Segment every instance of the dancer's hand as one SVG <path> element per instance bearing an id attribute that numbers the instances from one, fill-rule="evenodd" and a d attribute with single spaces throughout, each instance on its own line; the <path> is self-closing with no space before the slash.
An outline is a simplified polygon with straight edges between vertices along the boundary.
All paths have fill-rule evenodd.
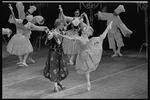
<path id="1" fill-rule="evenodd" d="M 9 31 L 7 35 L 8 39 L 12 33 L 12 30 L 9 29 Z"/>
<path id="2" fill-rule="evenodd" d="M 59 5 L 59 8 L 62 12 L 62 8 L 61 5 Z"/>
<path id="3" fill-rule="evenodd" d="M 47 32 L 48 31 L 49 31 L 48 27 L 46 26 L 44 26 L 43 31 Z"/>
<path id="4" fill-rule="evenodd" d="M 10 3 L 9 6 L 10 10 L 14 10 L 13 9 Z"/>
<path id="5" fill-rule="evenodd" d="M 94 14 L 95 17 L 99 16 L 98 15 L 98 13 Z"/>

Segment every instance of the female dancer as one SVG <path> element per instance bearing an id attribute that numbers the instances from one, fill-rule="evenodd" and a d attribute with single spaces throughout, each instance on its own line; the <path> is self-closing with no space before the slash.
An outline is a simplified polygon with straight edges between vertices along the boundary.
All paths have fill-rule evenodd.
<path id="1" fill-rule="evenodd" d="M 121 31 L 123 35 L 123 36 L 128 37 L 133 33 L 131 30 L 129 30 L 121 20 L 119 16 L 119 15 L 121 12 L 125 12 L 124 6 L 123 5 L 119 5 L 114 11 L 113 13 L 103 13 L 99 11 L 98 12 L 97 14 L 99 19 L 102 20 L 107 20 L 107 24 L 111 21 L 113 21 L 112 28 L 109 32 L 108 34 L 109 48 L 112 49 L 113 49 L 114 55 L 113 53 L 112 57 L 119 56 L 117 55 L 122 56 L 121 52 L 120 51 L 121 47 L 124 46 L 124 45 L 120 31 L 121 29 Z M 117 46 L 118 48 L 116 51 L 116 44 L 117 42 Z M 116 43 L 115 42 L 116 40 Z"/>
<path id="2" fill-rule="evenodd" d="M 66 35 L 63 35 L 59 34 L 60 36 L 70 39 L 75 39 L 81 42 L 79 42 L 79 43 L 81 50 L 78 54 L 76 60 L 76 64 L 75 68 L 79 74 L 85 74 L 87 82 L 87 90 L 89 91 L 91 89 L 90 76 L 90 72 L 94 71 L 95 69 L 96 71 L 97 66 L 98 66 L 101 59 L 102 53 L 102 45 L 103 41 L 107 34 L 109 29 L 111 29 L 112 22 L 110 22 L 110 23 L 104 32 L 98 37 L 94 37 L 89 40 L 88 36 L 92 35 L 93 31 L 94 30 L 90 27 L 88 18 L 86 14 L 84 14 L 86 18 L 87 22 L 87 25 L 83 23 L 82 26 L 82 35 L 80 36 L 76 36 L 70 37 Z"/>
<path id="3" fill-rule="evenodd" d="M 30 26 L 32 25 L 33 29 L 34 30 L 38 28 L 34 26 L 36 25 L 34 25 L 32 24 L 28 25 L 30 24 L 29 23 L 27 20 L 17 19 L 15 17 L 13 12 L 13 8 L 11 6 L 10 4 L 9 7 L 11 11 L 12 14 L 11 15 L 9 19 L 10 24 L 11 23 L 14 23 L 16 26 L 17 30 L 17 34 L 14 35 L 9 42 L 7 46 L 7 51 L 11 54 L 17 55 L 19 58 L 20 62 L 16 64 L 18 64 L 22 66 L 29 66 L 26 64 L 26 60 L 29 54 L 29 53 L 33 51 L 33 48 L 29 40 L 29 38 L 28 38 L 23 34 L 27 32 L 26 31 L 30 30 L 29 26 L 32 27 Z M 46 27 L 42 27 L 39 29 L 44 31 Z"/>
<path id="4" fill-rule="evenodd" d="M 78 35 L 79 33 L 80 28 L 79 30 L 79 24 L 83 21 L 83 17 L 82 19 L 83 14 L 80 15 L 82 16 L 79 16 L 80 14 L 79 10 L 75 11 L 75 17 L 71 17 L 65 16 L 61 7 L 61 5 L 59 5 L 60 13 L 60 17 L 65 23 L 68 22 L 69 22 L 69 26 L 71 26 L 71 29 L 67 29 L 68 31 L 67 30 L 66 35 L 70 36 L 73 35 Z M 63 42 L 63 49 L 64 53 L 68 55 L 70 59 L 69 62 L 69 64 L 73 65 L 71 64 L 73 64 L 73 59 L 75 55 L 76 54 L 77 54 L 80 49 L 78 44 L 77 41 L 73 40 L 69 40 L 65 38 Z"/>
<path id="5" fill-rule="evenodd" d="M 48 37 L 49 41 L 46 41 L 46 45 L 50 46 L 49 47 L 48 57 L 46 63 L 44 70 L 44 75 L 46 79 L 47 77 L 50 81 L 54 82 L 54 91 L 57 92 L 59 91 L 58 86 L 60 86 L 62 90 L 63 88 L 64 90 L 64 86 L 62 86 L 62 80 L 64 80 L 68 75 L 68 70 L 65 63 L 63 50 L 62 47 L 62 37 L 57 36 L 56 34 L 61 33 L 60 29 L 61 31 L 63 28 L 64 27 L 62 22 L 58 19 L 55 21 L 55 29 L 51 30 L 52 31 L 46 30 L 47 34 L 48 32 Z"/>
<path id="6" fill-rule="evenodd" d="M 19 58 L 20 62 L 16 64 L 20 64 L 21 61 L 23 65 L 28 66 L 26 63 L 26 58 L 28 57 L 28 53 L 33 51 L 33 49 L 31 45 L 29 40 L 23 35 L 23 33 L 25 29 L 24 25 L 27 24 L 27 21 L 24 20 L 23 22 L 21 19 L 16 19 L 13 12 L 13 9 L 10 4 L 9 7 L 11 11 L 12 15 L 11 13 L 9 20 L 9 23 L 13 23 L 15 24 L 17 29 L 16 28 L 17 33 L 11 38 L 8 44 L 6 50 L 7 48 L 7 51 L 11 54 L 17 55 Z M 23 60 L 23 56 L 24 54 L 24 58 Z"/>
<path id="7" fill-rule="evenodd" d="M 27 37 L 27 39 L 30 39 L 30 35 L 33 33 L 30 31 L 34 30 L 39 31 L 44 31 L 43 28 L 43 26 L 39 26 L 33 25 L 37 23 L 41 25 L 44 24 L 44 18 L 41 16 L 34 16 L 34 18 L 32 14 L 35 10 L 36 12 L 36 7 L 34 6 L 30 6 L 30 10 L 29 8 L 28 10 L 25 14 L 24 9 L 24 4 L 23 6 L 22 2 L 17 2 L 16 5 L 16 9 L 17 7 L 19 19 L 26 20 L 24 19 L 28 20 L 28 23 L 25 25 L 24 25 L 27 30 L 23 32 L 25 33 L 23 35 Z M 28 56 L 28 60 L 33 63 L 35 62 L 32 57 L 33 53 L 34 52 L 30 52 Z"/>

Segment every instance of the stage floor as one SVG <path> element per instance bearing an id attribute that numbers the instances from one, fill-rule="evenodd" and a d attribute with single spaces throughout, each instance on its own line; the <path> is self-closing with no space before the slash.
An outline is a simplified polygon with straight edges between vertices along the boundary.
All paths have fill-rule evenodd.
<path id="1" fill-rule="evenodd" d="M 148 98 L 148 63 L 146 59 L 145 58 L 145 54 L 140 54 L 137 58 L 137 52 L 130 50 L 132 51 L 124 51 L 123 53 L 123 57 L 117 57 L 111 58 L 110 56 L 112 55 L 112 51 L 104 51 L 101 61 L 97 69 L 91 73 L 91 91 L 87 91 L 86 88 L 86 80 L 84 75 L 77 74 L 76 69 L 75 71 L 74 66 L 68 66 L 69 70 L 69 74 L 67 78 L 63 81 L 63 83 L 66 88 L 57 93 L 53 92 L 53 83 L 49 81 L 50 80 L 44 78 L 43 73 L 44 66 L 47 56 L 48 49 L 45 48 L 38 51 L 35 50 L 33 57 L 36 62 L 33 64 L 28 61 L 27 60 L 27 64 L 30 66 L 28 67 L 20 67 L 15 64 L 19 62 L 18 58 L 15 56 L 10 55 L 3 58 L 2 63 L 3 61 L 2 68 L 2 87 L 3 85 L 2 94 L 2 98 L 101 98 L 137 98 L 144 99 Z"/>

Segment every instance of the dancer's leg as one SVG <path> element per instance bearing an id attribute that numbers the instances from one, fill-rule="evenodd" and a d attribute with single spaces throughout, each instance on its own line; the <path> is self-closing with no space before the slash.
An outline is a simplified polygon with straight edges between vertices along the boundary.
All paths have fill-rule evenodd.
<path id="1" fill-rule="evenodd" d="M 54 91 L 57 92 L 59 91 L 57 82 L 54 82 Z"/>
<path id="2" fill-rule="evenodd" d="M 91 87 L 90 78 L 90 72 L 86 73 L 87 86 L 87 90 L 90 91 Z"/>
<path id="3" fill-rule="evenodd" d="M 117 52 L 118 55 L 122 57 L 122 54 L 120 52 L 121 47 L 118 47 Z"/>
<path id="4" fill-rule="evenodd" d="M 28 57 L 28 60 L 32 62 L 32 63 L 36 63 L 35 62 L 33 59 L 33 52 L 31 52 Z"/>
<path id="5" fill-rule="evenodd" d="M 70 64 L 73 64 L 73 61 L 74 55 L 71 55 L 70 60 Z"/>
<path id="6" fill-rule="evenodd" d="M 112 48 L 114 53 L 111 57 L 113 57 L 117 56 L 117 54 L 116 47 L 114 47 Z"/>
<path id="7" fill-rule="evenodd" d="M 23 60 L 23 59 L 22 55 L 18 55 L 20 61 L 16 64 L 22 64 Z"/>
<path id="8" fill-rule="evenodd" d="M 58 84 L 61 88 L 62 89 L 66 88 L 62 85 L 62 81 L 58 81 L 57 84 L 57 86 Z"/>
<path id="9" fill-rule="evenodd" d="M 23 63 L 22 64 L 28 67 L 28 64 L 27 66 L 26 61 L 28 57 L 29 53 L 26 53 L 24 56 Z"/>

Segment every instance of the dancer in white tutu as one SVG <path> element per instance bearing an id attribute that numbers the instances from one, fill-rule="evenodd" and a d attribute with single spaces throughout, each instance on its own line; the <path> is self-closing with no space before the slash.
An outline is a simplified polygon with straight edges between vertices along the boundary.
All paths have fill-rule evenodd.
<path id="1" fill-rule="evenodd" d="M 33 16 L 32 13 L 36 11 L 37 8 L 34 6 L 30 6 L 27 12 L 25 14 L 24 10 L 24 6 L 22 2 L 17 2 L 16 5 L 16 7 L 18 11 L 19 19 L 23 19 L 21 20 L 27 19 L 29 23 L 26 25 L 24 26 L 28 27 L 29 30 L 26 30 L 23 35 L 27 37 L 29 40 L 32 33 L 31 30 L 42 31 L 44 30 L 40 28 L 42 27 L 40 26 L 40 27 L 33 24 L 37 24 L 41 25 L 44 24 L 45 19 L 41 16 Z M 33 52 L 34 51 L 30 52 L 28 56 L 28 60 L 33 63 L 35 63 L 35 61 L 33 59 Z"/>
<path id="2" fill-rule="evenodd" d="M 61 6 L 62 5 L 59 5 L 60 13 L 60 19 L 64 21 L 64 23 L 68 23 L 67 22 L 71 25 L 68 26 L 71 26 L 71 29 L 67 29 L 68 31 L 67 30 L 66 35 L 70 36 L 74 35 L 78 35 L 79 33 L 80 28 L 79 25 L 83 20 L 82 14 L 83 15 L 82 13 L 81 16 L 79 16 L 80 14 L 79 10 L 75 11 L 75 17 L 71 17 L 67 16 L 64 15 L 63 10 Z M 63 42 L 63 49 L 64 53 L 68 55 L 70 59 L 69 62 L 69 64 L 73 64 L 73 59 L 75 55 L 76 54 L 77 54 L 80 49 L 80 48 L 76 40 L 74 40 L 64 39 Z"/>
<path id="3" fill-rule="evenodd" d="M 84 14 L 86 18 L 87 22 L 87 24 L 83 23 L 82 23 L 81 27 L 82 25 L 82 35 L 80 36 L 75 36 L 69 37 L 71 36 L 63 35 L 59 34 L 60 36 L 73 40 L 71 39 L 79 41 L 79 44 L 81 49 L 77 56 L 76 61 L 75 69 L 76 69 L 79 74 L 85 74 L 87 82 L 87 90 L 89 91 L 91 89 L 90 76 L 90 72 L 95 71 L 98 66 L 101 59 L 102 53 L 102 49 L 103 51 L 102 47 L 103 41 L 107 34 L 109 30 L 110 29 L 111 29 L 112 22 L 110 22 L 105 31 L 98 37 L 92 37 L 90 40 L 88 37 L 93 34 L 93 30 L 89 23 L 89 22 L 88 18 L 86 14 Z"/>
<path id="4" fill-rule="evenodd" d="M 32 30 L 28 27 L 32 25 L 30 24 L 29 26 L 29 22 L 27 20 L 17 19 L 15 17 L 13 12 L 13 8 L 11 6 L 10 4 L 9 7 L 12 13 L 10 16 L 9 21 L 10 23 L 14 23 L 16 26 L 16 34 L 12 37 L 7 46 L 7 50 L 10 54 L 17 55 L 19 58 L 20 62 L 16 64 L 20 64 L 22 66 L 29 66 L 26 64 L 26 60 L 29 54 L 29 53 L 33 51 L 33 48 L 29 40 L 29 38 L 28 38 L 24 35 L 23 35 L 26 31 L 30 30 Z M 46 27 L 41 27 L 43 28 L 39 30 L 43 30 L 44 31 Z M 32 27 L 34 27 L 34 26 L 33 24 Z M 34 29 L 36 28 L 32 28 Z"/>

